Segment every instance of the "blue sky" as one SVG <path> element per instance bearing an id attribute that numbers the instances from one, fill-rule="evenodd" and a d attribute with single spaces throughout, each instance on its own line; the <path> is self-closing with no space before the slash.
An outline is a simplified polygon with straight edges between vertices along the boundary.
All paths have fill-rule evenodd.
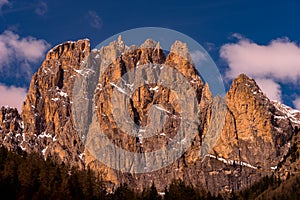
<path id="1" fill-rule="evenodd" d="M 8 94 L 15 95 L 18 102 L 28 87 L 31 75 L 35 72 L 40 65 L 47 50 L 63 41 L 90 38 L 92 47 L 113 35 L 129 29 L 141 27 L 162 27 L 176 30 L 191 37 L 200 43 L 211 55 L 225 79 L 228 86 L 232 77 L 246 69 L 249 75 L 260 80 L 260 84 L 273 99 L 280 100 L 291 106 L 300 108 L 300 61 L 298 64 L 297 55 L 300 59 L 299 49 L 300 33 L 299 21 L 300 17 L 300 1 L 254 1 L 225 0 L 221 1 L 186 1 L 103 1 L 39 0 L 32 1 L 26 0 L 0 0 L 0 103 L 5 103 L 4 99 Z M 14 46 L 16 41 L 22 48 L 37 47 L 40 51 L 27 53 Z M 240 60 L 247 60 L 249 54 L 251 62 L 245 62 Z M 286 49 L 283 56 L 279 49 Z M 261 60 L 264 65 L 259 65 Z"/>

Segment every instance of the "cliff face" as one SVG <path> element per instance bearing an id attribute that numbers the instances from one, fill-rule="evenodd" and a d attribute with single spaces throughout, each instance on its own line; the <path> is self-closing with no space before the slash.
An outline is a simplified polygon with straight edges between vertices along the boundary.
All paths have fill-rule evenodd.
<path id="1" fill-rule="evenodd" d="M 46 157 L 49 155 L 58 156 L 61 161 L 83 168 L 84 164 L 80 156 L 83 153 L 84 147 L 81 143 L 73 127 L 71 116 L 72 92 L 74 81 L 80 66 L 85 60 L 89 54 L 90 48 L 88 40 L 81 40 L 77 42 L 67 42 L 55 47 L 49 51 L 44 62 L 37 72 L 33 75 L 26 100 L 23 107 L 22 116 L 24 126 L 23 133 L 25 137 L 20 146 L 27 151 L 36 151 L 40 152 Z"/>
<path id="2" fill-rule="evenodd" d="M 12 108 L 1 108 L 0 119 L 0 143 L 14 150 L 21 148 L 29 152 L 34 151 L 39 152 L 46 158 L 50 155 L 67 164 L 81 168 L 88 167 L 100 173 L 102 178 L 107 181 L 107 188 L 114 189 L 118 184 L 126 182 L 132 187 L 140 189 L 151 186 L 153 181 L 160 192 L 174 179 L 180 179 L 197 187 L 203 187 L 213 192 L 237 190 L 242 189 L 265 175 L 273 173 L 281 161 L 280 166 L 290 167 L 288 157 L 284 164 L 282 160 L 290 151 L 292 143 L 297 140 L 296 133 L 300 124 L 300 112 L 291 109 L 279 103 L 270 101 L 261 91 L 254 81 L 245 75 L 241 75 L 233 81 L 232 85 L 225 98 L 212 97 L 209 87 L 203 83 L 191 60 L 186 44 L 177 41 L 172 46 L 168 55 L 161 50 L 159 43 L 149 40 L 139 47 L 128 47 L 120 39 L 99 50 L 90 50 L 89 41 L 85 40 L 64 43 L 50 50 L 38 72 L 33 76 L 21 116 Z M 99 126 L 114 145 L 131 152 L 142 153 L 157 150 L 169 144 L 180 126 L 183 111 L 175 92 L 161 84 L 148 83 L 136 88 L 132 92 L 132 100 L 124 106 L 125 97 L 117 96 L 113 102 L 115 89 L 124 92 L 132 90 L 135 86 L 119 80 L 128 72 L 134 77 L 149 77 L 157 71 L 163 65 L 167 65 L 176 70 L 189 82 L 191 88 L 185 89 L 186 94 L 195 94 L 195 104 L 184 109 L 193 110 L 198 109 L 199 122 L 190 148 L 177 160 L 170 165 L 152 172 L 143 173 L 123 172 L 110 168 L 99 161 L 90 149 L 85 146 L 89 141 L 88 136 L 80 133 L 90 127 L 82 127 L 79 131 L 78 126 L 92 121 L 94 117 L 85 111 L 95 102 L 95 115 Z M 120 113 L 128 112 L 130 119 L 141 127 L 145 127 L 151 123 L 159 129 L 151 131 L 157 133 L 150 137 L 143 137 L 144 131 L 134 137 L 129 135 L 119 127 L 113 106 L 117 106 Z M 116 161 L 115 148 L 103 153 L 114 166 L 120 165 Z M 172 74 L 154 76 L 153 80 L 158 80 L 170 78 Z M 97 146 L 106 146 L 103 140 L 98 140 Z M 74 120 L 74 114 L 80 114 L 80 119 Z M 74 101 L 81 102 L 78 106 L 73 106 Z M 149 66 L 145 71 L 140 70 L 143 66 Z M 92 88 L 93 94 L 85 92 Z M 147 156 L 141 162 L 147 163 Z M 162 156 L 155 159 L 162 160 Z M 88 80 L 93 80 L 92 85 Z"/>
<path id="3" fill-rule="evenodd" d="M 236 79 L 234 80 L 231 87 L 226 96 L 226 102 L 228 110 L 228 113 L 226 117 L 225 128 L 222 132 L 219 142 L 215 146 L 214 150 L 219 154 L 225 158 L 237 159 L 249 163 L 258 168 L 269 169 L 272 167 L 277 165 L 283 153 L 287 147 L 287 143 L 291 138 L 294 130 L 289 118 L 280 119 L 277 115 L 278 111 L 271 101 L 264 95 L 256 84 L 254 80 L 249 78 L 245 75 L 241 75 Z"/>

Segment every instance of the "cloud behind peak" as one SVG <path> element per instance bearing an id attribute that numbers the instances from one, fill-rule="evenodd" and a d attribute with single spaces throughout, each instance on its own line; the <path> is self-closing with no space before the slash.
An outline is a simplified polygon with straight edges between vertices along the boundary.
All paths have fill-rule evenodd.
<path id="1" fill-rule="evenodd" d="M 19 112 L 21 112 L 22 106 L 27 94 L 27 92 L 26 88 L 17 87 L 13 86 L 8 86 L 1 84 L 0 85 L 0 105 L 8 106 L 12 107 L 17 108 Z"/>
<path id="2" fill-rule="evenodd" d="M 256 77 L 268 77 L 273 78 L 279 81 L 290 82 L 296 82 L 300 75 L 300 47 L 297 43 L 289 41 L 288 38 L 281 38 L 273 40 L 267 45 L 261 45 L 253 42 L 246 38 L 240 37 L 237 43 L 232 43 L 226 44 L 222 46 L 220 52 L 220 56 L 228 63 L 229 69 L 226 73 L 226 77 L 233 78 L 237 76 L 241 73 L 245 73 L 251 76 Z"/>
<path id="3" fill-rule="evenodd" d="M 300 46 L 298 43 L 291 41 L 286 37 L 271 40 L 268 44 L 264 45 L 256 43 L 238 33 L 236 33 L 231 36 L 238 40 L 234 43 L 228 43 L 223 45 L 220 50 L 220 56 L 227 64 L 228 68 L 225 74 L 225 78 L 230 79 L 237 77 L 239 74 L 244 73 L 254 78 L 262 90 L 270 99 L 282 101 L 282 92 L 281 84 L 291 84 L 296 86 L 299 85 L 300 75 Z M 299 101 L 294 101 L 294 106 L 299 108 Z"/>

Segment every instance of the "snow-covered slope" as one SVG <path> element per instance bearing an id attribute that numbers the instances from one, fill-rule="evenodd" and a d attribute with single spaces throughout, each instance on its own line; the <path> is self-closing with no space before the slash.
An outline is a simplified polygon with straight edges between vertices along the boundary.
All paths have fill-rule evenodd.
<path id="1" fill-rule="evenodd" d="M 277 101 L 272 100 L 273 105 L 275 106 L 278 111 L 280 111 L 275 117 L 275 118 L 280 119 L 289 119 L 293 125 L 294 126 L 300 125 L 300 111 L 292 108 Z"/>

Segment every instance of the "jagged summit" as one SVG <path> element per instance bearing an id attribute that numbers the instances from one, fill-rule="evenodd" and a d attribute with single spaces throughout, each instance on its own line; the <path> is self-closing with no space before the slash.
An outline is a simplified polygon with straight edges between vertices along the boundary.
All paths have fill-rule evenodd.
<path id="1" fill-rule="evenodd" d="M 46 59 L 52 55 L 54 55 L 59 56 L 63 54 L 63 52 L 64 52 L 77 48 L 78 45 L 81 45 L 81 49 L 82 51 L 86 50 L 90 48 L 90 40 L 86 38 L 87 39 L 83 39 L 76 41 L 68 41 L 61 44 L 57 45 L 48 51 L 47 56 L 46 54 Z"/>
<path id="2" fill-rule="evenodd" d="M 170 51 L 172 53 L 180 55 L 182 58 L 187 59 L 190 63 L 192 60 L 192 59 L 186 43 L 184 43 L 180 41 L 175 41 L 172 45 Z"/>
<path id="3" fill-rule="evenodd" d="M 71 41 L 66 41 L 55 46 L 50 49 L 49 51 L 54 51 L 59 48 L 69 44 L 73 45 L 71 44 L 82 43 L 88 43 L 86 44 L 90 43 L 90 39 L 86 38 L 82 38 L 84 39 L 80 39 L 76 41 L 73 41 L 69 40 Z"/>
<path id="4" fill-rule="evenodd" d="M 157 42 L 152 39 L 148 39 L 139 47 L 144 48 L 155 48 L 157 44 Z"/>
<path id="5" fill-rule="evenodd" d="M 122 37 L 123 36 L 119 35 L 117 41 L 118 43 L 122 43 L 123 41 Z"/>
<path id="6" fill-rule="evenodd" d="M 227 99 L 231 99 L 231 101 L 238 99 L 236 98 L 241 98 L 245 100 L 246 102 L 249 101 L 256 101 L 263 105 L 265 107 L 270 107 L 271 105 L 270 101 L 267 97 L 262 91 L 257 84 L 254 79 L 250 78 L 245 74 L 240 74 L 237 78 L 233 79 L 231 86 L 229 90 L 226 95 Z"/>
<path id="7" fill-rule="evenodd" d="M 231 87 L 229 91 L 231 90 L 238 89 L 249 89 L 253 94 L 262 93 L 261 89 L 259 87 L 255 81 L 255 80 L 249 77 L 245 74 L 241 73 L 237 78 L 233 79 Z"/>
<path id="8" fill-rule="evenodd" d="M 155 50 L 161 50 L 160 43 L 161 42 L 157 42 L 156 47 L 155 45 Z"/>

